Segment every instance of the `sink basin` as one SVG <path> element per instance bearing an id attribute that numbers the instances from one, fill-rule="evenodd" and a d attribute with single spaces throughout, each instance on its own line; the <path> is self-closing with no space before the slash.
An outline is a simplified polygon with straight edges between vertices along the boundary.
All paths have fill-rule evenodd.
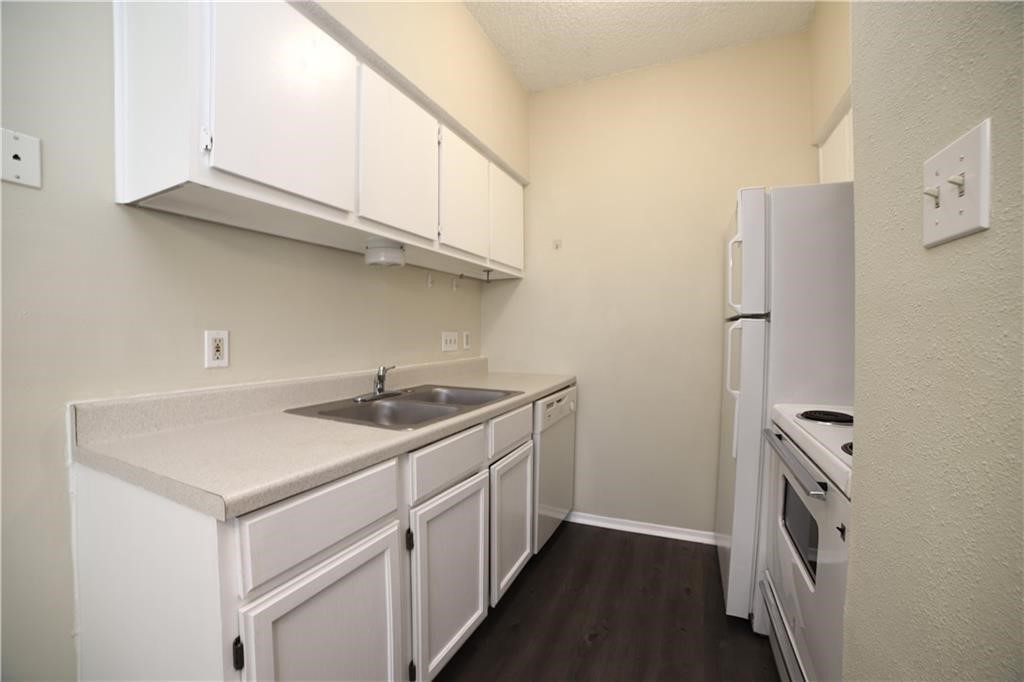
<path id="1" fill-rule="evenodd" d="M 287 413 L 396 430 L 412 430 L 472 410 L 522 392 L 500 390 L 430 385 L 422 385 L 360 402 L 349 399 L 286 410 Z"/>
<path id="2" fill-rule="evenodd" d="M 286 411 L 287 412 L 339 421 L 376 426 L 392 429 L 409 429 L 451 416 L 461 410 L 456 406 L 389 399 L 384 399 L 371 402 L 356 403 L 349 400 Z"/>
<path id="3" fill-rule="evenodd" d="M 439 404 L 465 406 L 478 406 L 487 404 L 506 397 L 515 393 L 510 391 L 484 389 L 438 386 L 425 386 L 410 389 L 402 395 L 401 400 L 418 401 Z"/>

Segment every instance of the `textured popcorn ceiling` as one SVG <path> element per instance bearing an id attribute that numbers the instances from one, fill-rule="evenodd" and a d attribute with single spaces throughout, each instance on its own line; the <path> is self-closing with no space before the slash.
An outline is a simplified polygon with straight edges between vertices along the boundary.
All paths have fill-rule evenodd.
<path id="1" fill-rule="evenodd" d="M 713 50 L 796 32 L 806 28 L 814 12 L 814 2 L 760 2 L 467 2 L 467 7 L 512 67 L 522 84 L 530 91 L 543 90 L 648 65 L 667 62 Z"/>

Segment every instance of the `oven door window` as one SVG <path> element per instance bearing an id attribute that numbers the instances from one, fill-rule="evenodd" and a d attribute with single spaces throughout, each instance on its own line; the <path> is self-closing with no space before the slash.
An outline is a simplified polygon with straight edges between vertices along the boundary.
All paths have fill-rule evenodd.
<path id="1" fill-rule="evenodd" d="M 788 480 L 784 477 L 784 493 L 782 519 L 788 535 L 796 548 L 813 582 L 816 576 L 818 549 L 818 526 L 816 521 Z"/>

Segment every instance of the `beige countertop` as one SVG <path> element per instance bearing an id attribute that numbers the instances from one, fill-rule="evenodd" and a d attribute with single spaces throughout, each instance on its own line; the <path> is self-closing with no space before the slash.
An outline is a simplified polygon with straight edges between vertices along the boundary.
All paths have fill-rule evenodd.
<path id="1" fill-rule="evenodd" d="M 487 372 L 486 359 L 421 365 L 394 371 L 394 389 L 430 382 L 459 386 L 511 390 L 523 393 L 415 430 L 397 431 L 288 414 L 283 409 L 350 397 L 362 392 L 371 375 L 365 372 L 303 380 L 257 384 L 110 401 L 71 404 L 75 461 L 120 478 L 221 520 L 241 515 L 415 449 L 455 433 L 575 383 L 574 376 Z"/>

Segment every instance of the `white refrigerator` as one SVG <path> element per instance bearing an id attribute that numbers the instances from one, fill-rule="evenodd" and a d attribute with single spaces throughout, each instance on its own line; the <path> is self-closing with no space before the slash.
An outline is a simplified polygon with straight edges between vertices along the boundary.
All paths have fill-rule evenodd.
<path id="1" fill-rule="evenodd" d="M 777 188 L 744 188 L 737 192 L 736 230 L 727 243 L 726 296 L 722 403 L 715 531 L 727 614 L 745 619 L 751 616 L 758 561 L 761 480 L 766 456 L 761 435 L 773 403 L 853 404 L 854 271 L 853 190 L 852 182 Z"/>

